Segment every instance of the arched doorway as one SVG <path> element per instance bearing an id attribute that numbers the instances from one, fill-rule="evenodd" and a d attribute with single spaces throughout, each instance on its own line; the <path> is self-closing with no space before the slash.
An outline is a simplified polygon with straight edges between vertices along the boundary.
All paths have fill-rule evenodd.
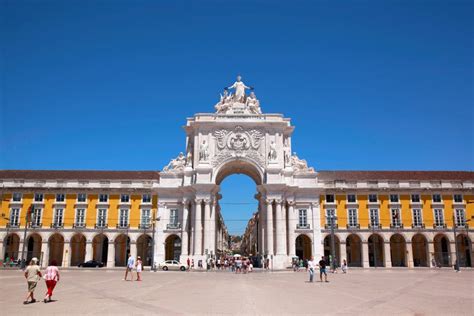
<path id="1" fill-rule="evenodd" d="M 108 259 L 108 249 L 109 241 L 108 237 L 103 234 L 99 234 L 94 237 L 92 247 L 93 245 L 93 260 L 106 264 Z"/>
<path id="2" fill-rule="evenodd" d="M 126 266 L 127 259 L 129 254 L 130 254 L 130 239 L 127 235 L 122 234 L 117 237 L 116 237 L 114 242 L 115 250 L 115 266 Z"/>
<path id="3" fill-rule="evenodd" d="M 71 239 L 70 243 L 71 249 L 71 260 L 70 265 L 72 266 L 76 266 L 85 261 L 86 243 L 86 239 L 84 235 L 80 234 L 75 234 Z"/>
<path id="4" fill-rule="evenodd" d="M 352 234 L 347 237 L 346 242 L 346 251 L 347 263 L 349 267 L 362 267 L 362 243 L 360 237 L 354 234 Z"/>
<path id="5" fill-rule="evenodd" d="M 395 234 L 391 236 L 390 241 L 390 253 L 391 257 L 392 267 L 405 267 L 407 266 L 406 261 L 406 243 L 405 239 L 402 235 L 398 234 Z"/>
<path id="6" fill-rule="evenodd" d="M 369 266 L 373 267 L 377 266 L 378 267 L 383 267 L 384 265 L 384 242 L 383 238 L 379 235 L 377 234 L 373 234 L 369 237 L 368 241 L 369 251 Z"/>
<path id="7" fill-rule="evenodd" d="M 48 263 L 52 262 L 52 259 L 56 261 L 58 266 L 62 266 L 63 262 L 64 242 L 64 237 L 57 233 L 52 235 L 49 239 L 48 243 L 49 247 L 49 258 Z"/>
<path id="8" fill-rule="evenodd" d="M 298 256 L 300 260 L 301 259 L 306 260 L 310 260 L 312 255 L 312 250 L 311 243 L 312 245 L 311 239 L 307 236 L 302 234 L 297 237 L 295 243 L 295 248 L 296 256 Z"/>
<path id="9" fill-rule="evenodd" d="M 434 252 L 435 250 L 434 257 L 435 259 L 437 264 L 446 267 L 450 266 L 450 250 L 449 239 L 443 234 L 440 234 L 436 235 L 433 242 L 434 242 Z"/>
<path id="10" fill-rule="evenodd" d="M 42 239 L 40 235 L 35 233 L 29 236 L 27 240 L 27 252 L 26 259 L 28 263 L 33 257 L 34 257 L 38 258 L 41 263 L 42 254 L 41 250 L 42 246 Z"/>
<path id="11" fill-rule="evenodd" d="M 179 258 L 181 254 L 181 239 L 176 235 L 170 235 L 170 236 L 166 238 L 165 245 L 165 260 L 175 260 L 179 261 Z"/>
<path id="12" fill-rule="evenodd" d="M 421 234 L 417 234 L 413 236 L 412 241 L 413 263 L 414 267 L 427 267 L 429 266 L 428 257 L 428 244 L 427 240 L 425 236 Z"/>
<path id="13" fill-rule="evenodd" d="M 464 234 L 461 234 L 457 236 L 458 253 L 459 259 L 459 263 L 461 267 L 472 267 L 471 257 L 471 253 L 472 245 L 470 240 L 469 237 Z"/>
<path id="14" fill-rule="evenodd" d="M 328 264 L 331 264 L 330 258 L 332 254 L 331 247 L 331 235 L 327 235 L 324 239 L 324 255 Z M 340 252 L 340 241 L 337 235 L 334 235 L 335 256 L 337 261 L 338 266 L 340 266 L 341 259 Z"/>
<path id="15" fill-rule="evenodd" d="M 10 233 L 5 239 L 5 245 L 4 243 L 5 251 L 5 258 L 2 260 L 6 260 L 7 257 L 14 260 L 18 259 L 22 255 L 19 253 L 19 249 L 20 239 L 18 235 L 14 233 Z"/>
<path id="16" fill-rule="evenodd" d="M 152 258 L 152 239 L 150 236 L 143 234 L 137 240 L 136 247 L 137 245 L 137 256 L 140 256 L 142 260 L 144 265 L 149 266 L 151 266 Z"/>

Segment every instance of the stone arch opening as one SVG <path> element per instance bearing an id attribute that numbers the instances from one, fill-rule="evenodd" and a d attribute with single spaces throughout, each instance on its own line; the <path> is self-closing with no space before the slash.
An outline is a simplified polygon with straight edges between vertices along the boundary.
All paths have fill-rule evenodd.
<path id="1" fill-rule="evenodd" d="M 42 255 L 42 250 L 41 252 L 42 244 L 42 239 L 40 235 L 36 233 L 32 233 L 28 238 L 27 241 L 27 252 L 26 259 L 28 263 L 33 257 L 34 257 L 38 258 L 41 263 Z"/>
<path id="2" fill-rule="evenodd" d="M 93 260 L 106 264 L 108 260 L 108 252 L 109 240 L 107 236 L 103 234 L 97 234 L 93 239 L 92 245 L 93 247 Z"/>
<path id="3" fill-rule="evenodd" d="M 227 177 L 234 174 L 244 174 L 252 178 L 254 182 L 258 185 L 263 184 L 264 180 L 264 174 L 262 170 L 254 163 L 249 160 L 246 160 L 242 158 L 231 160 L 224 163 L 215 171 L 215 183 L 218 185 Z"/>
<path id="4" fill-rule="evenodd" d="M 301 234 L 296 239 L 295 244 L 295 248 L 296 256 L 300 259 L 306 260 L 310 260 L 312 255 L 312 244 L 311 239 L 307 235 Z"/>
<path id="5" fill-rule="evenodd" d="M 417 234 L 413 236 L 412 241 L 413 263 L 414 267 L 429 267 L 428 256 L 428 242 L 425 236 L 421 234 Z"/>
<path id="6" fill-rule="evenodd" d="M 114 241 L 115 251 L 115 266 L 126 266 L 128 256 L 130 253 L 130 239 L 127 235 L 123 234 L 122 234 L 118 236 L 117 236 Z"/>
<path id="7" fill-rule="evenodd" d="M 324 255 L 328 263 L 331 264 L 332 260 L 333 260 L 332 256 L 331 247 L 331 235 L 327 235 L 324 239 Z M 340 248 L 340 241 L 338 236 L 334 235 L 335 256 L 336 258 L 337 265 L 340 266 L 341 261 Z"/>
<path id="8" fill-rule="evenodd" d="M 62 266 L 63 265 L 64 243 L 64 238 L 61 234 L 55 233 L 50 237 L 48 242 L 49 248 L 49 258 L 48 262 L 50 263 L 52 260 L 56 260 L 58 266 Z"/>
<path id="9" fill-rule="evenodd" d="M 85 236 L 79 233 L 73 236 L 70 241 L 71 256 L 71 260 L 70 265 L 72 266 L 76 266 L 85 261 L 86 245 L 86 240 Z"/>
<path id="10" fill-rule="evenodd" d="M 450 260 L 451 254 L 449 240 L 444 234 L 439 234 L 437 235 L 436 235 L 433 242 L 434 242 L 434 258 L 436 261 L 437 265 L 448 267 L 450 266 Z"/>
<path id="11" fill-rule="evenodd" d="M 359 236 L 355 234 L 350 234 L 346 239 L 346 253 L 347 263 L 349 267 L 361 267 L 363 266 L 362 261 L 362 242 Z"/>
<path id="12" fill-rule="evenodd" d="M 5 251 L 5 255 L 3 259 L 4 260 L 9 259 L 15 260 L 19 258 L 21 256 L 19 252 L 20 238 L 17 234 L 13 233 L 10 233 L 5 239 L 4 243 Z"/>
<path id="13" fill-rule="evenodd" d="M 407 266 L 406 261 L 406 243 L 405 239 L 402 235 L 398 234 L 395 234 L 391 236 L 390 241 L 390 251 L 392 267 L 405 267 Z"/>
<path id="14" fill-rule="evenodd" d="M 458 262 L 461 267 L 472 267 L 471 255 L 472 251 L 472 244 L 470 238 L 464 234 L 457 235 L 458 254 L 459 258 Z"/>
<path id="15" fill-rule="evenodd" d="M 140 256 L 144 265 L 149 266 L 151 266 L 152 256 L 152 238 L 146 234 L 142 234 L 137 240 L 136 247 L 137 245 L 137 256 Z"/>
<path id="16" fill-rule="evenodd" d="M 179 261 L 179 258 L 181 254 L 181 238 L 176 235 L 172 235 L 168 236 L 165 241 L 165 260 L 175 260 Z"/>
<path id="17" fill-rule="evenodd" d="M 384 265 L 384 241 L 382 237 L 380 235 L 376 234 L 371 234 L 373 235 L 370 235 L 368 240 L 369 256 L 369 266 L 374 267 L 383 267 Z"/>

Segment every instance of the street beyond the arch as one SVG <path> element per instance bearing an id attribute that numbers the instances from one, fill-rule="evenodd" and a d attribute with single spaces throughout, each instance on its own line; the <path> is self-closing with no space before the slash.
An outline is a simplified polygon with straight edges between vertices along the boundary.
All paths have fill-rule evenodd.
<path id="1" fill-rule="evenodd" d="M 83 270 L 74 269 L 61 271 L 61 279 L 54 292 L 53 303 L 39 302 L 26 305 L 21 304 L 25 293 L 26 283 L 21 270 L 0 270 L 0 303 L 3 315 L 50 314 L 67 314 L 71 315 L 88 314 L 132 314 L 136 315 L 155 314 L 169 315 L 190 314 L 226 314 L 230 315 L 257 314 L 274 315 L 309 314 L 368 315 L 396 314 L 401 315 L 472 315 L 474 308 L 474 271 L 465 269 L 458 273 L 450 269 L 383 269 L 351 269 L 348 274 L 329 274 L 329 283 L 319 282 L 309 283 L 307 272 L 282 271 L 278 272 L 254 272 L 247 274 L 237 274 L 229 272 L 143 272 L 143 282 L 123 281 L 123 270 L 101 270 L 97 269 Z M 41 281 L 35 294 L 41 299 L 46 287 Z"/>

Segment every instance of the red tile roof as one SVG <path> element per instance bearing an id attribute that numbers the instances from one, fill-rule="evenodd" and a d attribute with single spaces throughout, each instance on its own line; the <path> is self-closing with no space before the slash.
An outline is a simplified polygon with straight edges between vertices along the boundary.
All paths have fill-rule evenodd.
<path id="1" fill-rule="evenodd" d="M 474 171 L 318 171 L 318 178 L 323 181 L 344 180 L 350 181 L 361 180 L 396 180 L 405 181 L 409 180 L 416 181 L 439 181 L 443 180 L 462 181 L 474 181 Z"/>
<path id="2" fill-rule="evenodd" d="M 78 180 L 82 181 L 91 180 L 159 180 L 159 171 L 106 171 L 84 170 L 0 170 L 0 179 L 19 179 L 26 180 L 30 179 L 39 180 L 45 180 L 49 179 L 58 180 Z"/>

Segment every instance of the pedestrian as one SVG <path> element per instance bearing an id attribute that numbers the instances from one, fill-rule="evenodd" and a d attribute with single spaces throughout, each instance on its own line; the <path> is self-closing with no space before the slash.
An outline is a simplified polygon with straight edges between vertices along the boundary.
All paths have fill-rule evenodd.
<path id="1" fill-rule="evenodd" d="M 320 276 L 320 281 L 323 282 L 322 274 L 323 275 L 324 273 L 325 278 L 325 282 L 330 282 L 327 279 L 326 264 L 327 264 L 325 259 L 324 256 L 322 256 L 320 262 L 319 260 Z"/>
<path id="2" fill-rule="evenodd" d="M 29 265 L 25 270 L 25 271 L 24 275 L 27 281 L 28 287 L 28 293 L 23 304 L 35 303 L 36 301 L 34 297 L 34 292 L 36 287 L 39 280 L 42 276 L 40 269 L 38 265 L 38 260 L 36 257 L 32 258 Z M 31 298 L 30 302 L 28 299 Z"/>
<path id="3" fill-rule="evenodd" d="M 344 274 L 347 273 L 347 263 L 345 259 L 344 259 L 341 267 L 342 271 Z"/>
<path id="4" fill-rule="evenodd" d="M 135 265 L 135 261 L 134 257 L 130 254 L 129 253 L 129 257 L 128 257 L 126 269 L 125 276 L 124 280 L 127 281 L 128 272 L 131 276 L 131 281 L 133 281 L 133 269 Z"/>
<path id="5" fill-rule="evenodd" d="M 333 265 L 332 273 L 337 273 L 337 269 L 338 263 L 335 257 L 334 257 L 332 261 L 332 267 Z"/>
<path id="6" fill-rule="evenodd" d="M 141 277 L 142 267 L 142 261 L 140 256 L 137 257 L 136 265 L 136 269 L 137 277 L 136 281 L 142 281 Z"/>
<path id="7" fill-rule="evenodd" d="M 190 263 L 190 259 L 188 256 L 187 261 L 187 269 L 189 272 L 190 269 L 190 265 L 191 267 Z"/>
<path id="8" fill-rule="evenodd" d="M 46 269 L 44 276 L 45 282 L 47 287 L 47 291 L 44 298 L 44 303 L 51 302 L 52 298 L 53 291 L 56 285 L 60 278 L 59 271 L 57 266 L 57 262 L 55 259 L 51 260 L 50 264 Z"/>
<path id="9" fill-rule="evenodd" d="M 195 269 L 194 268 L 195 263 L 194 265 L 194 259 L 192 259 L 191 264 L 191 269 Z"/>
<path id="10" fill-rule="evenodd" d="M 313 282 L 314 275 L 316 264 L 314 260 L 314 257 L 312 256 L 310 261 L 309 259 L 306 270 L 309 272 L 309 282 Z"/>

